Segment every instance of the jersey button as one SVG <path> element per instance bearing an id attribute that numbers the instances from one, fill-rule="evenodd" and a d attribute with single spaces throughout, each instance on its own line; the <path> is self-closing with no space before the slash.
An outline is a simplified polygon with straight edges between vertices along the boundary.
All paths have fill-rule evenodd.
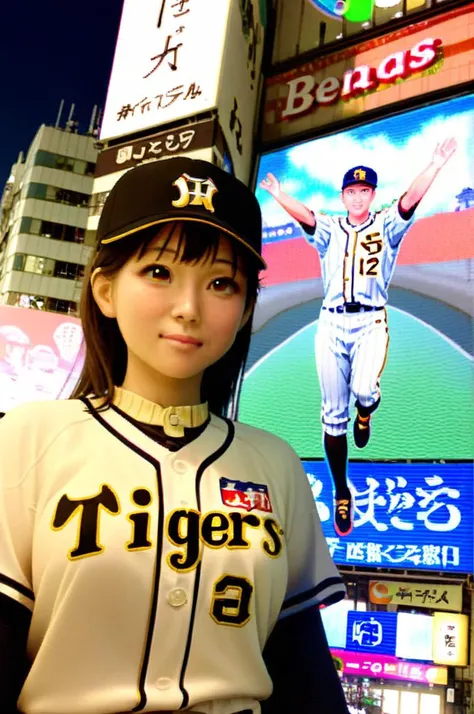
<path id="1" fill-rule="evenodd" d="M 187 472 L 188 468 L 186 462 L 179 460 L 178 460 L 174 462 L 173 467 L 176 473 L 183 474 Z"/>
<path id="2" fill-rule="evenodd" d="M 172 681 L 170 678 L 166 677 L 160 677 L 156 682 L 156 687 L 159 689 L 163 690 L 168 689 L 171 687 Z"/>
<path id="3" fill-rule="evenodd" d="M 184 605 L 187 601 L 187 595 L 186 591 L 180 588 L 177 588 L 169 591 L 167 598 L 169 603 L 172 607 L 180 607 Z"/>

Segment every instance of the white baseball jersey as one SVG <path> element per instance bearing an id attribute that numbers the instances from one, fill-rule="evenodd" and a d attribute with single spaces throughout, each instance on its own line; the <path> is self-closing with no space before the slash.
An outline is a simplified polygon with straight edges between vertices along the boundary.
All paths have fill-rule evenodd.
<path id="1" fill-rule="evenodd" d="M 413 211 L 407 220 L 400 215 L 399 200 L 389 208 L 371 214 L 363 224 L 352 226 L 346 217 L 332 217 L 317 213 L 315 231 L 302 224 L 307 242 L 318 250 L 320 256 L 325 298 L 324 296 L 323 307 L 332 308 L 353 302 L 380 308 L 386 304 L 388 287 L 391 279 L 402 240 L 414 220 Z"/>
<path id="2" fill-rule="evenodd" d="M 32 666 L 19 699 L 19 709 L 27 714 L 96 714 L 187 709 L 206 714 L 229 714 L 246 708 L 260 713 L 259 700 L 270 696 L 272 687 L 261 653 L 277 618 L 330 598 L 344 597 L 344 585 L 329 554 L 307 478 L 296 454 L 286 443 L 269 433 L 212 416 L 202 435 L 174 453 L 152 440 L 114 409 L 89 413 L 80 399 L 21 406 L 6 415 L 0 425 L 0 591 L 33 611 L 27 647 Z"/>

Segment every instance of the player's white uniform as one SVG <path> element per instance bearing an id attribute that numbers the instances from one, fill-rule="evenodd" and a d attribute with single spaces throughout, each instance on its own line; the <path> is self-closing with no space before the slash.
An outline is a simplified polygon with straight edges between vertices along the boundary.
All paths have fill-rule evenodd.
<path id="1" fill-rule="evenodd" d="M 24 405 L 7 414 L 0 424 L 0 591 L 33 610 L 27 650 L 33 663 L 18 704 L 25 714 L 96 714 L 187 709 L 208 714 L 229 714 L 245 709 L 260 713 L 258 700 L 271 695 L 271 684 L 260 652 L 278 618 L 314 604 L 344 597 L 344 586 L 328 550 L 307 478 L 294 451 L 284 442 L 267 432 L 214 417 L 199 437 L 176 452 L 171 452 L 140 431 L 114 408 L 89 414 L 80 400 Z M 144 401 L 135 395 L 126 412 L 135 419 L 142 411 Z"/>
<path id="2" fill-rule="evenodd" d="M 411 216 L 406 219 L 401 215 L 398 201 L 389 208 L 371 214 L 363 224 L 353 227 L 346 217 L 332 217 L 317 213 L 315 229 L 303 225 L 308 243 L 317 249 L 320 256 L 325 297 L 319 319 L 315 346 L 316 362 L 322 397 L 322 420 L 325 432 L 334 436 L 346 434 L 349 417 L 350 392 L 364 408 L 374 405 L 380 397 L 379 379 L 385 364 L 389 338 L 386 311 L 387 293 L 402 240 L 414 220 L 412 211 L 406 214 Z M 348 312 L 347 304 L 366 307 L 357 312 Z"/>

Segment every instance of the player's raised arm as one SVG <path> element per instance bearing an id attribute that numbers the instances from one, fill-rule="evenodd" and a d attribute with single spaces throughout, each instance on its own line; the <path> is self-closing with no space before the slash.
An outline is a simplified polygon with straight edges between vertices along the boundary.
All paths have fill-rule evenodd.
<path id="1" fill-rule="evenodd" d="M 314 215 L 304 204 L 281 190 L 280 183 L 276 177 L 271 173 L 267 173 L 267 177 L 260 182 L 260 187 L 267 191 L 285 210 L 292 218 L 301 223 L 314 227 L 316 223 Z"/>
<path id="2" fill-rule="evenodd" d="M 401 208 L 405 211 L 409 211 L 420 202 L 432 184 L 438 173 L 456 151 L 457 145 L 456 139 L 451 137 L 438 144 L 433 154 L 432 160 L 425 170 L 415 179 L 401 200 Z"/>

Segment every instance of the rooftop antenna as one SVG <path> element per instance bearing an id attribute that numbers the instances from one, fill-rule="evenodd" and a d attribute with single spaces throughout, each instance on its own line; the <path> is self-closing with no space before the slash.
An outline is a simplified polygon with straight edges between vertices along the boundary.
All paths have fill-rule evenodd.
<path id="1" fill-rule="evenodd" d="M 58 128 L 60 121 L 64 105 L 64 99 L 61 99 L 61 100 L 57 117 L 55 125 L 55 128 Z"/>
<path id="2" fill-rule="evenodd" d="M 72 103 L 71 106 L 67 122 L 67 125 L 69 125 L 72 119 L 73 113 L 74 113 L 75 105 L 76 104 Z"/>
<path id="3" fill-rule="evenodd" d="M 88 134 L 92 135 L 94 131 L 95 124 L 95 120 L 97 115 L 98 105 L 94 105 L 88 130 Z"/>

